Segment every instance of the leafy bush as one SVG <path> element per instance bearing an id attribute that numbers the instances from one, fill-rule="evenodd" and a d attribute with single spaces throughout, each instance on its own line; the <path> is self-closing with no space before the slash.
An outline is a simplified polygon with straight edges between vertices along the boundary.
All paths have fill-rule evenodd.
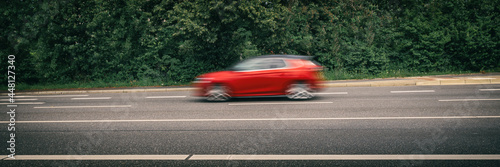
<path id="1" fill-rule="evenodd" d="M 1 67 L 7 67 L 7 55 L 16 55 L 17 82 L 32 85 L 58 83 L 127 83 L 133 81 L 152 84 L 181 84 L 190 82 L 199 74 L 223 69 L 235 62 L 250 57 L 265 54 L 295 54 L 316 56 L 318 61 L 332 71 L 347 74 L 359 74 L 365 76 L 379 76 L 391 71 L 405 70 L 417 73 L 467 71 L 485 71 L 498 69 L 500 65 L 499 42 L 500 19 L 498 2 L 491 0 L 456 0 L 452 1 L 444 0 L 395 1 L 391 0 L 365 1 L 358 0 L 292 1 L 214 1 L 199 0 L 189 1 L 157 0 L 142 1 L 130 0 L 108 1 L 97 0 L 83 1 L 74 0 L 58 1 L 33 1 L 0 1 L 1 15 L 0 20 L 4 26 L 0 26 L 0 53 L 4 58 L 0 63 Z"/>

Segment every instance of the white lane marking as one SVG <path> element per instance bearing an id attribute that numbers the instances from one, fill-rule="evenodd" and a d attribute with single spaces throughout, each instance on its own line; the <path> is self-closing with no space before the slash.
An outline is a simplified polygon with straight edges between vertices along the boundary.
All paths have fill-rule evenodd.
<path id="1" fill-rule="evenodd" d="M 480 91 L 500 91 L 500 89 L 480 89 Z"/>
<path id="2" fill-rule="evenodd" d="M 390 93 L 432 93 L 436 91 L 434 90 L 413 90 L 409 91 L 390 91 Z"/>
<path id="3" fill-rule="evenodd" d="M 417 154 L 397 154 L 393 155 L 387 154 L 357 155 L 330 155 L 326 154 L 322 155 L 238 155 L 196 155 L 196 154 L 189 158 L 189 160 L 500 160 L 500 154 L 437 154 L 433 155 Z"/>
<path id="4" fill-rule="evenodd" d="M 149 96 L 145 98 L 155 99 L 160 98 L 160 99 L 165 98 L 185 98 L 188 96 Z"/>
<path id="5" fill-rule="evenodd" d="M 45 104 L 45 102 L 22 102 L 18 103 L 0 103 L 0 105 L 36 105 Z"/>
<path id="6" fill-rule="evenodd" d="M 444 99 L 442 100 L 438 100 L 441 102 L 459 102 L 474 101 L 499 101 L 500 99 Z"/>
<path id="7" fill-rule="evenodd" d="M 322 121 L 345 120 L 401 120 L 424 119 L 500 119 L 500 116 L 443 116 L 441 117 L 358 117 L 324 118 L 257 118 L 225 119 L 154 119 L 132 120 L 59 120 L 37 121 L 16 121 L 16 123 L 95 123 L 112 122 L 110 123 L 117 122 L 218 122 L 241 121 Z M 0 123 L 8 123 L 8 121 L 0 121 Z"/>
<path id="8" fill-rule="evenodd" d="M 132 107 L 132 105 L 113 105 L 109 106 L 50 106 L 34 107 L 35 108 L 43 109 L 46 108 L 53 108 L 51 109 L 58 108 L 121 108 Z"/>
<path id="9" fill-rule="evenodd" d="M 15 97 L 22 98 L 34 98 L 32 97 L 37 98 L 57 98 L 72 97 L 81 97 L 90 96 L 88 95 L 53 95 L 49 96 L 17 96 Z"/>
<path id="10" fill-rule="evenodd" d="M 39 99 L 18 99 L 14 98 L 15 101 L 35 101 Z M 0 99 L 0 101 L 10 101 L 10 99 Z"/>
<path id="11" fill-rule="evenodd" d="M 319 95 L 345 95 L 349 93 L 347 92 L 325 92 L 323 93 L 314 93 L 312 94 Z"/>
<path id="12" fill-rule="evenodd" d="M 15 159 L 8 158 L 4 158 L 4 160 L 184 160 L 190 155 L 15 155 Z"/>
<path id="13" fill-rule="evenodd" d="M 251 105 L 292 105 L 309 104 L 330 104 L 334 102 L 284 102 L 282 103 L 232 103 L 227 105 L 234 106 Z"/>
<path id="14" fill-rule="evenodd" d="M 107 99 L 111 99 L 111 97 L 91 97 L 89 98 L 71 98 L 71 100 L 100 100 Z"/>
<path id="15" fill-rule="evenodd" d="M 364 154 L 358 154 L 350 155 L 340 154 L 334 155 L 336 154 L 294 155 L 256 155 L 258 154 L 251 155 L 233 154 L 205 155 L 201 154 L 199 155 L 196 154 L 192 155 L 121 155 L 16 155 L 14 159 L 9 158 L 6 156 L 1 157 L 4 160 L 500 160 L 500 154 Z"/>

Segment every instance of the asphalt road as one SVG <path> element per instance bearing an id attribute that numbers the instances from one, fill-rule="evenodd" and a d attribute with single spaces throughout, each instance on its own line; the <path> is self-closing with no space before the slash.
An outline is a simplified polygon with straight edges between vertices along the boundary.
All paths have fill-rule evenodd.
<path id="1" fill-rule="evenodd" d="M 315 99 L 304 101 L 291 101 L 284 98 L 263 98 L 237 99 L 227 102 L 206 102 L 197 97 L 192 97 L 189 91 L 89 94 L 60 95 L 17 96 L 15 122 L 15 137 L 16 161 L 4 156 L 0 166 L 122 166 L 126 165 L 189 166 L 372 166 L 500 166 L 500 84 L 486 85 L 431 86 L 381 87 L 353 87 L 329 88 L 318 94 Z M 2 156 L 9 154 L 9 135 L 8 126 L 9 114 L 0 114 L 1 138 L 0 148 Z M 3 113 L 8 112 L 7 101 L 0 101 Z"/>

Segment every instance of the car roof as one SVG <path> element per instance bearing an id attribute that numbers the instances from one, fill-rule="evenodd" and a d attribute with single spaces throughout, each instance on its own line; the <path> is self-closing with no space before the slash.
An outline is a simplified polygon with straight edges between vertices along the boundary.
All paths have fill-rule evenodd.
<path id="1" fill-rule="evenodd" d="M 262 56 L 252 57 L 252 59 L 255 58 L 284 58 L 297 59 L 312 60 L 313 56 L 309 56 L 295 55 L 264 55 Z"/>

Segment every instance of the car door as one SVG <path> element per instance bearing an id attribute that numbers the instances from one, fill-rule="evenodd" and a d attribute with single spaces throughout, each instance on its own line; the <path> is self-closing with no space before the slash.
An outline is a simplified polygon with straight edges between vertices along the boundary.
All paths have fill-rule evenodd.
<path id="1" fill-rule="evenodd" d="M 285 80 L 283 77 L 286 72 L 282 69 L 287 66 L 283 59 L 272 58 L 260 59 L 250 70 L 240 71 L 236 72 L 235 79 L 234 77 L 233 82 L 235 89 L 235 93 L 243 95 L 275 95 L 282 91 L 282 86 Z"/>
<path id="2" fill-rule="evenodd" d="M 262 75 L 262 71 L 266 69 L 265 64 L 266 59 L 254 59 L 246 62 L 245 62 L 243 70 L 238 70 L 234 72 L 234 78 L 231 78 L 231 82 L 233 86 L 233 91 L 234 93 L 239 95 L 243 95 L 243 96 L 255 93 L 259 91 L 258 89 L 264 87 L 266 82 L 262 82 L 263 77 Z"/>
<path id="3" fill-rule="evenodd" d="M 275 94 L 284 92 L 283 91 L 283 85 L 285 85 L 289 75 L 287 74 L 291 71 L 287 71 L 287 65 L 283 59 L 274 59 L 268 61 L 269 66 L 269 70 L 267 70 L 267 73 L 263 74 L 264 79 L 266 82 L 265 90 L 262 90 L 268 93 Z"/>

